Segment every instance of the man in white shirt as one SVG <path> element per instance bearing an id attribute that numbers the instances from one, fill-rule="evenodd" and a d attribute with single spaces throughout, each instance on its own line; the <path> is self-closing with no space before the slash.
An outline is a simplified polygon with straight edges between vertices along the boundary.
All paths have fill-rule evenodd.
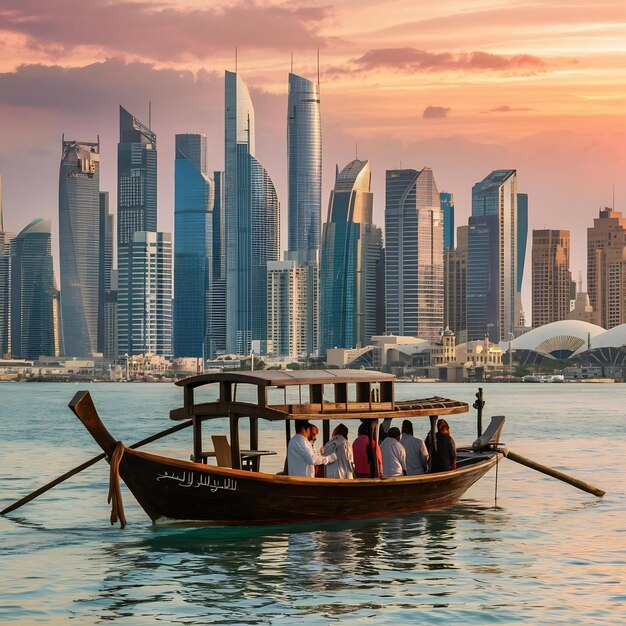
<path id="1" fill-rule="evenodd" d="M 388 430 L 387 436 L 380 446 L 383 464 L 383 476 L 387 477 L 400 476 L 406 474 L 406 453 L 404 448 L 400 442 L 400 431 L 397 427 L 393 427 Z"/>
<path id="2" fill-rule="evenodd" d="M 336 461 L 338 456 L 334 453 L 324 456 L 315 451 L 309 438 L 311 434 L 312 425 L 307 421 L 301 420 L 296 420 L 295 425 L 297 435 L 292 436 L 288 446 L 288 457 L 287 461 L 288 473 L 291 476 L 295 476 L 315 478 L 315 465 L 324 465 Z"/>
<path id="3" fill-rule="evenodd" d="M 418 475 L 426 473 L 428 469 L 429 454 L 423 441 L 413 436 L 413 424 L 408 420 L 404 420 L 402 424 L 402 435 L 400 441 L 406 452 L 406 461 L 407 475 Z"/>

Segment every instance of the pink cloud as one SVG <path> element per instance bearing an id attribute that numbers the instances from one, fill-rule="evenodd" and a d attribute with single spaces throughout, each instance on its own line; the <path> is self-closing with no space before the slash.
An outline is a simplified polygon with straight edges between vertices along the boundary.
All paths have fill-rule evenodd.
<path id="1" fill-rule="evenodd" d="M 179 60 L 190 57 L 202 59 L 217 51 L 231 49 L 238 45 L 250 49 L 277 50 L 309 49 L 326 44 L 328 40 L 318 32 L 329 13 L 329 7 L 286 2 L 278 5 L 256 0 L 240 0 L 220 8 L 182 9 L 171 3 L 124 0 L 85 2 L 74 0 L 4 0 L 0 9 L 0 30 L 27 35 L 31 40 L 30 45 L 35 48 L 57 48 L 66 52 L 81 46 L 94 46 L 103 48 L 110 54 L 131 54 L 164 61 Z"/>
<path id="2" fill-rule="evenodd" d="M 345 73 L 357 71 L 370 71 L 381 69 L 436 72 L 441 71 L 454 71 L 475 72 L 487 71 L 510 72 L 535 72 L 543 70 L 546 66 L 543 60 L 536 56 L 524 54 L 512 55 L 504 55 L 478 51 L 454 53 L 450 52 L 431 52 L 410 47 L 388 48 L 370 50 L 360 57 L 350 61 L 347 68 L 336 68 L 336 73 Z"/>
<path id="3" fill-rule="evenodd" d="M 512 107 L 508 105 L 501 105 L 496 107 L 485 110 L 479 112 L 483 114 L 498 113 L 518 112 L 525 111 L 529 111 L 530 109 L 526 107 Z"/>

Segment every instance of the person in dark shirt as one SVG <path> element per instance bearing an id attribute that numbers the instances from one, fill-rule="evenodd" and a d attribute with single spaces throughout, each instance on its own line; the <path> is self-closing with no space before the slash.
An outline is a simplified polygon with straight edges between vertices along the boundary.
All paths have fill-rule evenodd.
<path id="1" fill-rule="evenodd" d="M 430 450 L 430 435 L 426 439 L 426 445 L 430 454 L 432 466 L 431 472 L 442 472 L 456 469 L 456 446 L 454 440 L 450 434 L 450 429 L 449 425 L 445 419 L 442 418 L 437 421 L 437 431 L 435 435 L 436 450 Z"/>

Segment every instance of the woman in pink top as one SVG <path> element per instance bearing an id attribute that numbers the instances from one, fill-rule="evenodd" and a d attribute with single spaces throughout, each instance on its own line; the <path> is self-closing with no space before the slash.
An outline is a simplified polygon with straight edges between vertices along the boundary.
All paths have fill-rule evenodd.
<path id="1" fill-rule="evenodd" d="M 355 478 L 361 478 L 380 477 L 382 474 L 382 457 L 380 449 L 377 443 L 370 439 L 369 434 L 369 423 L 363 421 L 358 429 L 358 436 L 353 443 L 353 452 L 355 472 Z M 374 448 L 376 459 L 376 467 L 372 468 L 371 464 L 370 445 Z"/>

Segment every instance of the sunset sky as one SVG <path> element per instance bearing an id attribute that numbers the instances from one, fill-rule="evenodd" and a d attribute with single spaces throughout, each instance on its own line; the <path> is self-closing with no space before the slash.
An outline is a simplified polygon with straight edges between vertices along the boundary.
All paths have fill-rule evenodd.
<path id="1" fill-rule="evenodd" d="M 111 191 L 112 209 L 116 206 L 115 191 L 118 103 L 147 123 L 148 100 L 152 101 L 152 126 L 159 138 L 159 230 L 172 230 L 174 133 L 203 131 L 208 136 L 210 169 L 223 169 L 223 71 L 234 68 L 234 48 L 238 48 L 238 71 L 251 89 L 257 120 L 257 154 L 276 184 L 286 224 L 286 90 L 292 52 L 295 73 L 316 78 L 316 49 L 320 48 L 323 139 L 323 221 L 335 171 L 357 155 L 371 160 L 376 221 L 383 226 L 385 168 L 432 166 L 439 188 L 455 194 L 458 224 L 465 223 L 470 211 L 471 185 L 496 168 L 517 168 L 520 191 L 529 192 L 530 228 L 570 228 L 573 235 L 573 277 L 586 268 L 586 230 L 601 206 L 612 204 L 613 184 L 618 211 L 626 205 L 626 1 L 535 0 L 519 1 L 445 0 L 426 4 L 414 0 L 310 2 L 199 1 L 1 0 L 0 5 L 0 174 L 3 178 L 5 227 L 16 232 L 37 216 L 53 217 L 56 230 L 58 173 L 62 135 L 91 142 L 99 133 L 102 144 L 102 189 Z"/>

